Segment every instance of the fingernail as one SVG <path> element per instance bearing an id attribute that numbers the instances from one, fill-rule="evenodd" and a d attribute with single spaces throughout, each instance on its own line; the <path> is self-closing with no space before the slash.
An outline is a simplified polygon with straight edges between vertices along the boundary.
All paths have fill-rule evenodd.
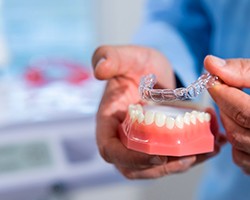
<path id="1" fill-rule="evenodd" d="M 95 67 L 97 68 L 97 67 L 101 65 L 101 63 L 102 63 L 107 60 L 105 58 L 101 58 L 97 63 Z"/>
<path id="2" fill-rule="evenodd" d="M 150 159 L 150 163 L 154 165 L 160 165 L 167 162 L 167 157 L 163 157 L 155 156 L 154 157 Z"/>
<path id="3" fill-rule="evenodd" d="M 210 54 L 210 59 L 211 57 L 212 61 L 216 66 L 221 67 L 225 66 L 226 65 L 226 61 L 225 60 L 215 56 L 211 55 Z"/>
<path id="4" fill-rule="evenodd" d="M 184 158 L 179 160 L 180 163 L 184 166 L 189 166 L 193 164 L 195 160 L 193 157 L 187 157 L 189 158 Z"/>

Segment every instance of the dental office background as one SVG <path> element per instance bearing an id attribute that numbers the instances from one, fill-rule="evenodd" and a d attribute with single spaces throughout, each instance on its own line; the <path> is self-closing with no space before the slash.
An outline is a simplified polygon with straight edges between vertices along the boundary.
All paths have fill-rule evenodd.
<path id="1" fill-rule="evenodd" d="M 166 199 L 191 199 L 198 182 L 198 178 L 202 171 L 202 166 L 197 167 L 182 175 L 175 175 L 157 180 L 147 181 L 132 181 L 126 180 L 110 165 L 104 162 L 99 156 L 95 142 L 95 116 L 105 83 L 98 81 L 93 78 L 91 66 L 91 56 L 97 46 L 104 44 L 129 44 L 142 18 L 144 0 L 39 0 L 0 0 L 0 141 L 0 199 L 7 200 L 38 200 L 63 199 L 67 200 L 90 199 L 110 199 L 114 198 L 135 200 Z M 182 188 L 181 193 L 178 188 Z"/>

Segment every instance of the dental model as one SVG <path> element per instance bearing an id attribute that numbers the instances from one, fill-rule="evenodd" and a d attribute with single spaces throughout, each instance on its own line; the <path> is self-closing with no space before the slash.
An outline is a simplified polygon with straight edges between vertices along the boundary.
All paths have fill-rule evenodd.
<path id="1" fill-rule="evenodd" d="M 206 73 L 202 75 L 197 79 L 197 80 L 186 88 L 166 89 L 153 89 L 153 88 L 156 83 L 156 78 L 154 74 L 150 74 L 143 77 L 142 77 L 139 88 L 139 91 L 142 99 L 146 100 L 150 100 L 156 102 L 166 102 L 178 100 L 185 100 L 192 99 L 196 97 L 206 89 L 210 88 L 211 87 L 216 84 L 219 80 L 217 76 L 211 75 L 210 73 Z"/>
<path id="2" fill-rule="evenodd" d="M 119 132 L 121 141 L 127 148 L 149 154 L 175 156 L 183 156 L 204 153 L 213 151 L 214 147 L 214 137 L 210 130 L 210 123 L 211 117 L 209 113 L 194 111 L 190 109 L 165 106 L 146 105 L 142 107 L 142 106 L 138 104 L 136 105 L 129 105 L 128 112 L 126 118 L 120 127 Z"/>

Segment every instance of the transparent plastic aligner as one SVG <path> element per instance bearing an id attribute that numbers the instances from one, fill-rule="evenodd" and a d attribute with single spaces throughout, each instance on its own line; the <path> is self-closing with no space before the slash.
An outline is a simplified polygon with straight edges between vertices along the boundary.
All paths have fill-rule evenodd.
<path id="1" fill-rule="evenodd" d="M 194 82 L 187 87 L 186 88 L 166 89 L 153 89 L 153 88 L 156 83 L 156 77 L 154 74 L 150 74 L 142 77 L 139 87 L 139 91 L 142 99 L 146 100 L 150 100 L 156 102 L 165 102 L 179 100 L 187 100 L 192 99 L 196 97 L 206 89 L 207 89 L 213 86 L 217 83 L 219 82 L 219 78 L 216 76 L 212 75 L 209 73 L 204 73 Z"/>

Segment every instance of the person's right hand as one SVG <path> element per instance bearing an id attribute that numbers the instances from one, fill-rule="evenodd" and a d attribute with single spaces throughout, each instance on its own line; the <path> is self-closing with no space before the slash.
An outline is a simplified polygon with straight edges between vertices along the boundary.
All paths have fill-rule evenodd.
<path id="1" fill-rule="evenodd" d="M 191 156 L 179 158 L 168 157 L 153 155 L 149 155 L 142 153 L 129 150 L 122 144 L 118 136 L 118 126 L 124 121 L 129 104 L 134 104 L 140 102 L 140 97 L 138 91 L 138 87 L 141 76 L 151 73 L 155 74 L 159 83 L 162 88 L 175 88 L 175 81 L 174 74 L 167 59 L 157 51 L 152 49 L 134 46 L 104 46 L 97 49 L 93 56 L 92 60 L 93 64 L 95 77 L 101 80 L 108 80 L 107 84 L 97 115 L 97 121 L 96 134 L 97 142 L 100 153 L 105 160 L 115 165 L 125 177 L 133 179 L 138 178 L 154 178 L 163 176 L 167 174 L 179 172 L 186 170 L 191 166 L 208 158 L 214 155 L 218 152 L 218 147 L 213 154 L 205 154 L 197 156 Z M 213 133 L 218 135 L 218 127 L 215 116 L 212 112 L 212 117 Z"/>

